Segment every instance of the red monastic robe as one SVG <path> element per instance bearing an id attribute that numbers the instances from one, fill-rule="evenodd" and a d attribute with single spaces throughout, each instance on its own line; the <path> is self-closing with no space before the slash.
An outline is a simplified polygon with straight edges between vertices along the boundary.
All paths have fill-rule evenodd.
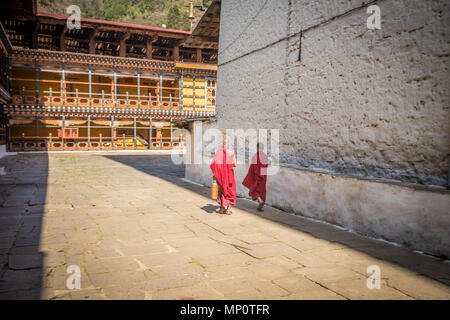
<path id="1" fill-rule="evenodd" d="M 220 148 L 215 155 L 210 167 L 216 179 L 219 186 L 219 194 L 217 200 L 220 205 L 225 206 L 234 205 L 236 202 L 236 185 L 234 176 L 233 165 L 233 161 L 234 151 L 231 149 Z"/>
<path id="2" fill-rule="evenodd" d="M 249 196 L 256 201 L 259 196 L 265 203 L 266 199 L 266 190 L 267 172 L 268 160 L 267 156 L 264 152 L 260 151 L 253 156 L 249 170 L 247 175 L 244 180 L 242 184 L 249 189 Z"/>

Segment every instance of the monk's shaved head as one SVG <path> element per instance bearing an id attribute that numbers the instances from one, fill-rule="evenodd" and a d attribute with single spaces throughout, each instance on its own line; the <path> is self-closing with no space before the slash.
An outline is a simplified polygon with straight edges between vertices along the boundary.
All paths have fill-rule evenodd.
<path id="1" fill-rule="evenodd" d="M 223 140 L 223 144 L 224 148 L 226 146 L 228 146 L 228 139 L 224 138 Z"/>

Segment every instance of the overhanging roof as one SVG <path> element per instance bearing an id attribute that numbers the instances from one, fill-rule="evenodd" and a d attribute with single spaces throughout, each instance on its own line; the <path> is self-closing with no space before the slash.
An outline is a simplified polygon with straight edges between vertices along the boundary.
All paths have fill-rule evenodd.
<path id="1" fill-rule="evenodd" d="M 130 23 L 117 22 L 97 19 L 81 18 L 80 21 L 83 24 L 95 24 L 104 26 L 108 26 L 126 29 L 140 30 L 145 31 L 150 31 L 168 33 L 173 33 L 185 35 L 190 35 L 192 32 L 187 31 L 171 29 L 149 26 L 132 24 Z M 49 19 L 61 21 L 65 23 L 68 17 L 69 16 L 58 14 L 49 13 L 43 12 L 39 12 L 35 15 L 40 20 L 45 19 Z"/>
<path id="2" fill-rule="evenodd" d="M 214 0 L 200 20 L 190 36 L 184 41 L 183 46 L 188 47 L 203 48 L 218 49 L 218 45 L 220 25 L 220 20 L 221 0 Z"/>

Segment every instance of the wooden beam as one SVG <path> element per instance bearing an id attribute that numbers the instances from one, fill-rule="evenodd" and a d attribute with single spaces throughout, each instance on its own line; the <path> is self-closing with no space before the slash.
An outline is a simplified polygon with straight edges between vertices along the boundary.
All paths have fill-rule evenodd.
<path id="1" fill-rule="evenodd" d="M 197 36 L 193 35 L 192 38 L 193 41 L 192 42 L 202 41 L 203 42 L 218 42 L 218 37 L 201 36 Z M 189 42 L 188 44 L 190 44 Z"/>
<path id="2" fill-rule="evenodd" d="M 214 30 L 218 29 L 218 25 L 220 24 L 220 18 L 216 17 L 217 16 L 212 16 L 211 18 L 210 16 L 210 21 L 206 22 L 200 22 L 196 29 L 207 29 L 216 24 L 214 27 Z M 217 20 L 217 21 L 214 20 L 218 19 Z"/>
<path id="3" fill-rule="evenodd" d="M 155 36 L 155 35 L 168 38 L 177 39 L 182 39 L 186 38 L 189 34 L 164 31 L 149 30 L 139 29 L 130 28 L 129 26 L 112 26 L 104 24 L 90 23 L 82 22 L 82 28 L 98 28 L 102 31 L 109 31 L 126 32 L 130 32 L 134 34 L 139 34 L 144 35 Z"/>
<path id="4" fill-rule="evenodd" d="M 81 29 L 98 29 L 104 31 L 130 32 L 133 34 L 137 34 L 149 36 L 157 36 L 169 38 L 174 39 L 186 39 L 189 35 L 185 33 L 180 33 L 167 31 L 157 30 L 149 30 L 137 28 L 131 28 L 128 26 L 117 26 L 91 22 L 81 21 Z M 46 24 L 63 26 L 66 25 L 66 19 L 63 20 L 46 17 L 38 17 L 33 19 L 34 21 Z M 16 20 L 22 20 L 31 21 L 31 18 L 21 19 L 17 19 L 16 16 L 12 16 L 11 19 Z"/>

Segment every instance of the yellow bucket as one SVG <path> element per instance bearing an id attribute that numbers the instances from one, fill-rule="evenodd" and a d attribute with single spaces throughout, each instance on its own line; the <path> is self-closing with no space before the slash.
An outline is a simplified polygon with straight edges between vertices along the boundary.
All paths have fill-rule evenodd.
<path id="1" fill-rule="evenodd" d="M 211 191 L 211 198 L 213 199 L 217 199 L 218 195 L 218 185 L 215 178 L 213 178 L 212 186 Z"/>

